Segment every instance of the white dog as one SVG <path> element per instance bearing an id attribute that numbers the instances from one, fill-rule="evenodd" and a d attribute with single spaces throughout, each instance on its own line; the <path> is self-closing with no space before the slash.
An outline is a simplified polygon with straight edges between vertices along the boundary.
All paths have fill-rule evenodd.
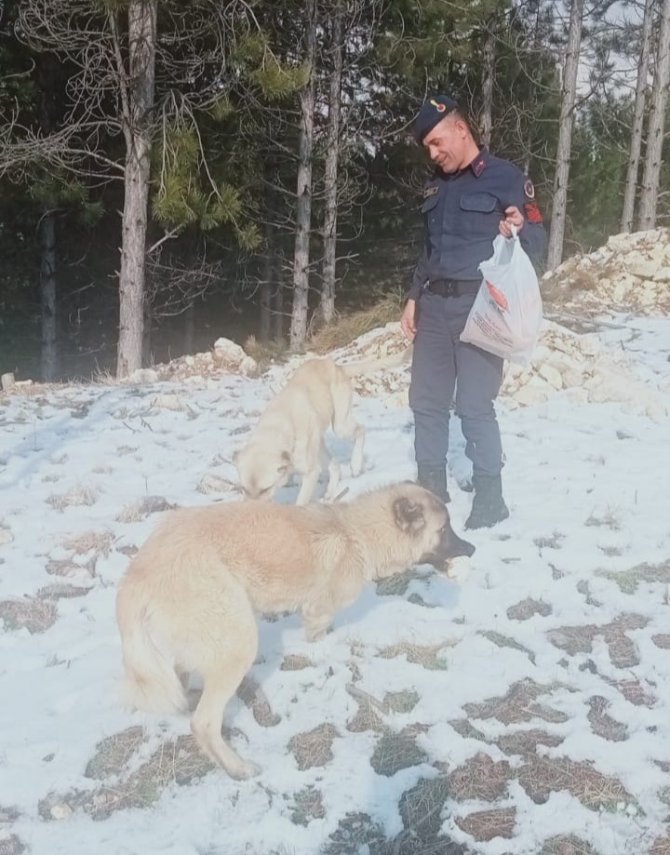
<path id="1" fill-rule="evenodd" d="M 340 476 L 339 464 L 328 455 L 324 442 L 325 431 L 330 425 L 338 437 L 353 440 L 354 445 L 351 457 L 351 474 L 355 477 L 362 472 L 365 430 L 354 418 L 352 412 L 352 377 L 399 365 L 408 357 L 406 351 L 376 360 L 341 365 L 328 358 L 308 360 L 299 367 L 286 385 L 264 411 L 245 446 L 234 455 L 233 459 L 238 471 L 242 489 L 247 498 L 270 500 L 278 489 L 287 483 L 293 472 L 303 477 L 296 503 L 300 505 L 308 503 L 313 496 L 321 471 L 328 468 L 329 478 L 325 498 L 334 500 Z"/>
<path id="2" fill-rule="evenodd" d="M 256 658 L 259 645 L 256 614 L 301 611 L 309 640 L 319 639 L 339 611 L 356 600 L 367 581 L 388 577 L 415 564 L 430 563 L 442 572 L 456 556 L 470 556 L 475 548 L 452 531 L 447 509 L 437 497 L 415 484 L 403 483 L 373 491 L 348 503 L 316 504 L 300 507 L 250 501 L 228 502 L 171 512 L 139 550 L 120 583 L 117 596 L 117 618 L 122 640 L 125 677 L 124 695 L 128 705 L 153 712 L 186 711 L 188 705 L 180 675 L 196 671 L 201 677 L 205 688 L 191 719 L 192 732 L 205 753 L 235 778 L 245 778 L 258 772 L 256 765 L 241 758 L 221 735 L 224 710 Z"/>

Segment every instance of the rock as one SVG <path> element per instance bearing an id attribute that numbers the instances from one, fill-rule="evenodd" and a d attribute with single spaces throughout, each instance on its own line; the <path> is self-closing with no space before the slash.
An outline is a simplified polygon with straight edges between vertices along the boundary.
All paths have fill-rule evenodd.
<path id="1" fill-rule="evenodd" d="M 71 816 L 73 812 L 72 808 L 66 803 L 62 803 L 58 804 L 54 804 L 50 809 L 50 814 L 52 818 L 56 820 L 60 820 L 65 819 Z"/>
<path id="2" fill-rule="evenodd" d="M 628 264 L 628 270 L 630 274 L 641 279 L 653 279 L 659 268 L 659 263 L 657 260 L 649 259 L 640 259 Z"/>
<path id="3" fill-rule="evenodd" d="M 560 372 L 555 368 L 548 364 L 545 364 L 540 367 L 538 372 L 540 376 L 544 378 L 554 389 L 559 390 L 563 387 L 563 380 Z"/>
<path id="4" fill-rule="evenodd" d="M 183 411 L 185 407 L 182 397 L 176 394 L 162 394 L 153 398 L 151 402 L 151 407 L 155 409 L 165 409 L 173 411 Z"/>

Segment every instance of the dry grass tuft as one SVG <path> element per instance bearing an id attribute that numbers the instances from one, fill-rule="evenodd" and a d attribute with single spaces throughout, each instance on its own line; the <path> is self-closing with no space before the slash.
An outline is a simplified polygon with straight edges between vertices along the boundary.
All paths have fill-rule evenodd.
<path id="1" fill-rule="evenodd" d="M 416 578 L 420 578 L 420 574 L 415 570 L 411 569 L 403 573 L 398 573 L 375 582 L 377 596 L 401 596 L 405 594 L 410 583 Z"/>
<path id="2" fill-rule="evenodd" d="M 645 706 L 652 707 L 656 702 L 656 697 L 642 685 L 641 681 L 637 678 L 618 681 L 612 680 L 607 680 L 608 683 L 616 688 L 624 697 L 628 702 L 636 706 Z"/>
<path id="3" fill-rule="evenodd" d="M 353 853 L 365 852 L 368 846 L 371 855 L 383 852 L 385 837 L 382 827 L 371 819 L 370 815 L 363 813 L 348 813 L 344 818 L 340 820 L 336 829 L 330 837 L 327 844 L 321 851 L 321 855 L 353 855 Z"/>
<path id="4" fill-rule="evenodd" d="M 95 577 L 96 573 L 97 555 L 95 555 L 82 565 L 70 559 L 50 559 L 45 568 L 47 574 L 62 577 L 73 577 L 77 576 L 91 578 Z"/>
<path id="5" fill-rule="evenodd" d="M 307 668 L 312 667 L 314 663 L 307 657 L 300 655 L 290 654 L 285 656 L 280 666 L 280 670 L 287 671 L 294 671 L 303 670 Z"/>
<path id="6" fill-rule="evenodd" d="M 516 808 L 504 808 L 498 809 L 474 812 L 464 817 L 457 817 L 455 821 L 459 828 L 471 836 L 478 842 L 487 842 L 497 837 L 509 839 L 513 836 L 516 820 Z"/>
<path id="7" fill-rule="evenodd" d="M 549 631 L 549 639 L 553 645 L 566 652 L 570 655 L 575 655 L 578 653 L 591 653 L 593 641 L 598 632 L 598 628 L 592 624 L 586 624 L 574 626 L 565 626 Z"/>
<path id="8" fill-rule="evenodd" d="M 579 652 L 591 653 L 593 641 L 596 636 L 601 635 L 607 644 L 611 661 L 618 668 L 629 668 L 640 663 L 639 657 L 635 643 L 625 634 L 631 630 L 644 628 L 648 622 L 646 618 L 633 613 L 625 613 L 620 615 L 611 622 L 598 627 L 593 624 L 561 627 L 550 632 L 549 639 L 555 646 L 573 655 Z"/>
<path id="9" fill-rule="evenodd" d="M 507 617 L 511 620 L 525 621 L 537 614 L 545 617 L 552 613 L 552 607 L 548 604 L 540 600 L 536 600 L 532 598 L 527 598 L 512 606 L 507 609 Z"/>
<path id="10" fill-rule="evenodd" d="M 203 777 L 215 767 L 202 753 L 191 736 L 187 735 L 163 743 L 151 757 L 127 778 L 110 787 L 103 786 L 96 789 L 72 791 L 65 794 L 50 793 L 38 804 L 38 812 L 43 819 L 49 820 L 65 818 L 78 808 L 96 820 L 104 820 L 117 811 L 135 808 L 145 809 L 150 807 L 159 799 L 166 787 L 172 784 L 184 785 Z"/>
<path id="11" fill-rule="evenodd" d="M 164 497 L 158 496 L 147 496 L 130 505 L 126 506 L 116 518 L 118 522 L 130 523 L 145 520 L 150 514 L 176 509 L 178 505 L 168 502 Z"/>
<path id="12" fill-rule="evenodd" d="M 13 599 L 0 601 L 0 618 L 8 630 L 16 630 L 25 628 L 32 634 L 45 632 L 54 624 L 58 616 L 58 610 L 53 600 L 46 600 L 29 597 L 22 599 Z"/>
<path id="13" fill-rule="evenodd" d="M 302 732 L 293 736 L 289 742 L 288 747 L 295 758 L 299 770 L 303 771 L 309 768 L 324 766 L 333 759 L 332 744 L 335 738 L 339 736 L 339 731 L 331 724 L 325 723 L 310 731 Z"/>
<path id="14" fill-rule="evenodd" d="M 394 658 L 400 656 L 406 656 L 408 662 L 421 665 L 425 668 L 431 670 L 446 670 L 447 665 L 438 655 L 443 649 L 452 645 L 445 643 L 434 645 L 419 645 L 407 642 L 402 642 L 383 649 L 376 655 L 386 659 Z"/>
<path id="15" fill-rule="evenodd" d="M 0 840 L 0 855 L 19 855 L 26 851 L 26 846 L 17 835 L 13 834 Z"/>
<path id="16" fill-rule="evenodd" d="M 531 729 L 527 730 L 521 730 L 501 735 L 495 742 L 504 753 L 511 755 L 519 755 L 523 757 L 534 756 L 537 752 L 537 746 L 541 745 L 549 747 L 556 747 L 564 741 L 564 737 L 548 733 L 539 729 Z"/>
<path id="17" fill-rule="evenodd" d="M 649 851 L 649 855 L 670 855 L 670 835 L 662 838 L 657 838 L 653 843 Z"/>
<path id="18" fill-rule="evenodd" d="M 101 780 L 112 775 L 119 775 L 130 759 L 146 738 L 145 730 L 140 726 L 132 726 L 120 732 L 103 739 L 96 747 L 96 752 L 87 765 L 83 776 L 97 780 Z"/>
<path id="19" fill-rule="evenodd" d="M 390 322 L 399 320 L 404 303 L 404 295 L 399 291 L 385 294 L 372 306 L 368 308 L 341 315 L 332 323 L 322 328 L 312 336 L 309 347 L 319 353 L 327 353 L 335 349 L 345 346 L 360 336 L 376 328 L 384 326 Z"/>
<path id="20" fill-rule="evenodd" d="M 532 664 L 535 664 L 535 657 L 534 653 L 511 637 L 502 634 L 492 630 L 485 630 L 478 633 L 500 648 L 506 648 L 513 649 L 526 654 Z"/>
<path id="21" fill-rule="evenodd" d="M 77 486 L 62 494 L 53 494 L 46 499 L 47 503 L 60 512 L 71 506 L 91 506 L 96 503 L 97 496 L 96 491 L 91 488 L 83 486 Z"/>
<path id="22" fill-rule="evenodd" d="M 535 702 L 538 697 L 551 691 L 556 687 L 552 685 L 543 686 L 529 679 L 513 683 L 506 695 L 488 699 L 479 704 L 470 703 L 464 706 L 464 710 L 469 717 L 482 719 L 495 718 L 505 725 L 527 721 L 537 717 L 549 722 L 558 723 L 566 721 L 568 716 L 564 713 Z"/>
<path id="23" fill-rule="evenodd" d="M 606 713 L 606 710 L 609 705 L 607 699 L 601 696 L 591 696 L 589 700 L 590 711 L 588 717 L 592 729 L 595 734 L 609 741 L 625 741 L 628 737 L 628 729 L 626 725 L 615 720 Z"/>
<path id="24" fill-rule="evenodd" d="M 585 522 L 585 526 L 590 527 L 605 527 L 617 532 L 622 528 L 620 517 L 615 512 L 608 510 L 606 513 L 599 517 L 592 514 L 589 516 Z"/>
<path id="25" fill-rule="evenodd" d="M 450 796 L 460 801 L 472 799 L 487 801 L 495 801 L 506 794 L 509 779 L 511 775 L 508 761 L 494 762 L 490 756 L 483 752 L 479 752 L 462 766 L 450 773 L 447 778 Z"/>
<path id="26" fill-rule="evenodd" d="M 624 571 L 596 571 L 596 575 L 612 580 L 617 584 L 622 592 L 629 594 L 634 594 L 641 583 L 650 583 L 659 582 L 665 584 L 670 584 L 670 560 L 662 564 L 652 565 L 644 563 Z"/>
<path id="27" fill-rule="evenodd" d="M 403 691 L 386 693 L 382 702 L 384 707 L 393 712 L 402 713 L 408 713 L 412 711 L 420 700 L 419 694 L 413 690 L 401 690 Z"/>
<path id="28" fill-rule="evenodd" d="M 362 698 L 358 700 L 358 709 L 354 717 L 347 722 L 346 729 L 351 732 L 364 732 L 369 730 L 381 733 L 385 733 L 386 727 L 382 719 L 374 705 L 368 700 Z"/>
<path id="29" fill-rule="evenodd" d="M 292 355 L 287 341 L 281 339 L 277 339 L 265 342 L 260 341 L 253 335 L 251 335 L 244 341 L 243 348 L 246 354 L 254 359 L 258 365 L 259 370 L 263 371 L 272 364 L 277 363 L 283 363 Z"/>
<path id="30" fill-rule="evenodd" d="M 627 792 L 619 780 L 602 774 L 586 761 L 576 762 L 566 757 L 558 758 L 540 757 L 536 756 L 528 758 L 528 762 L 518 770 L 518 780 L 529 797 L 537 804 L 544 804 L 552 792 L 568 791 L 588 809 L 596 811 L 601 810 L 615 811 L 619 803 L 634 803 L 632 796 Z"/>
<path id="31" fill-rule="evenodd" d="M 416 745 L 416 728 L 407 728 L 397 733 L 387 732 L 382 735 L 376 745 L 369 763 L 376 773 L 391 778 L 397 771 L 424 763 L 428 759 L 426 753 Z"/>
<path id="32" fill-rule="evenodd" d="M 449 794 L 449 786 L 446 776 L 439 775 L 429 779 L 422 779 L 412 788 L 404 792 L 399 803 L 399 810 L 405 829 L 410 830 L 423 841 L 436 837 L 440 833 L 442 822 L 441 814 Z"/>
<path id="33" fill-rule="evenodd" d="M 281 716 L 273 712 L 266 696 L 259 684 L 250 677 L 245 677 L 242 682 L 237 691 L 238 697 L 251 709 L 255 719 L 258 724 L 264 727 L 269 727 L 276 726 L 281 720 Z"/>
<path id="34" fill-rule="evenodd" d="M 314 819 L 321 819 L 325 817 L 326 813 L 323 804 L 321 791 L 310 785 L 294 795 L 294 803 L 291 809 L 291 821 L 297 825 L 306 826 Z"/>
<path id="35" fill-rule="evenodd" d="M 79 535 L 68 538 L 62 544 L 66 550 L 70 550 L 76 555 L 83 555 L 89 552 L 93 551 L 98 555 L 108 556 L 115 538 L 111 532 L 102 532 L 88 531 Z"/>
<path id="36" fill-rule="evenodd" d="M 652 642 L 658 647 L 662 649 L 670 649 L 670 634 L 653 634 L 652 637 Z"/>
<path id="37" fill-rule="evenodd" d="M 12 806 L 0 806 L 0 824 L 4 823 L 8 823 L 16 821 L 20 815 L 18 809 Z"/>
<path id="38" fill-rule="evenodd" d="M 596 851 L 593 849 L 589 843 L 573 835 L 558 835 L 546 840 L 539 855 L 597 855 Z"/>
<path id="39" fill-rule="evenodd" d="M 554 531 L 550 537 L 543 537 L 535 538 L 533 542 L 540 549 L 547 548 L 557 550 L 562 547 L 562 541 L 566 538 L 563 533 Z"/>
<path id="40" fill-rule="evenodd" d="M 450 726 L 463 738 L 469 738 L 484 742 L 489 742 L 484 733 L 473 726 L 468 718 L 449 720 Z"/>
<path id="41" fill-rule="evenodd" d="M 67 584 L 52 584 L 40 588 L 36 594 L 36 598 L 44 600 L 56 600 L 65 598 L 67 599 L 81 597 L 86 595 L 92 590 L 92 586 L 79 586 Z"/>

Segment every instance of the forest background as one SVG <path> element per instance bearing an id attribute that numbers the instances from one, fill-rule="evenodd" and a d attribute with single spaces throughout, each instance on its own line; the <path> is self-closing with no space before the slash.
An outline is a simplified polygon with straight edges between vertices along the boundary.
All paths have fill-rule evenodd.
<path id="1" fill-rule="evenodd" d="M 482 142 L 529 173 L 550 234 L 547 268 L 554 269 L 564 257 L 598 247 L 612 234 L 667 225 L 670 214 L 670 171 L 663 157 L 670 72 L 670 1 L 516 0 L 122 0 L 7 0 L 0 4 L 0 368 L 21 378 L 70 379 L 108 371 L 122 378 L 140 367 L 210 347 L 219 335 L 245 343 L 250 335 L 272 353 L 309 347 L 314 335 L 350 312 L 382 303 L 398 311 L 422 242 L 421 193 L 430 166 L 410 135 L 411 122 L 425 97 L 436 92 L 449 92 L 468 110 Z"/>

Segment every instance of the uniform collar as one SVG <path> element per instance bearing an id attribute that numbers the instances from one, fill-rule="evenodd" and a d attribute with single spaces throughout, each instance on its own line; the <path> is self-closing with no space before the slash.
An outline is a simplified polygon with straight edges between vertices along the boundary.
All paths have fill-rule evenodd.
<path id="1" fill-rule="evenodd" d="M 469 165 L 469 167 L 477 179 L 480 177 L 488 165 L 489 153 L 487 149 L 483 147 L 478 154 Z"/>
<path id="2" fill-rule="evenodd" d="M 434 175 L 447 179 L 452 179 L 462 175 L 470 170 L 477 179 L 481 176 L 485 170 L 490 158 L 490 152 L 483 146 L 473 160 L 465 167 L 453 173 L 444 173 L 437 167 Z"/>

